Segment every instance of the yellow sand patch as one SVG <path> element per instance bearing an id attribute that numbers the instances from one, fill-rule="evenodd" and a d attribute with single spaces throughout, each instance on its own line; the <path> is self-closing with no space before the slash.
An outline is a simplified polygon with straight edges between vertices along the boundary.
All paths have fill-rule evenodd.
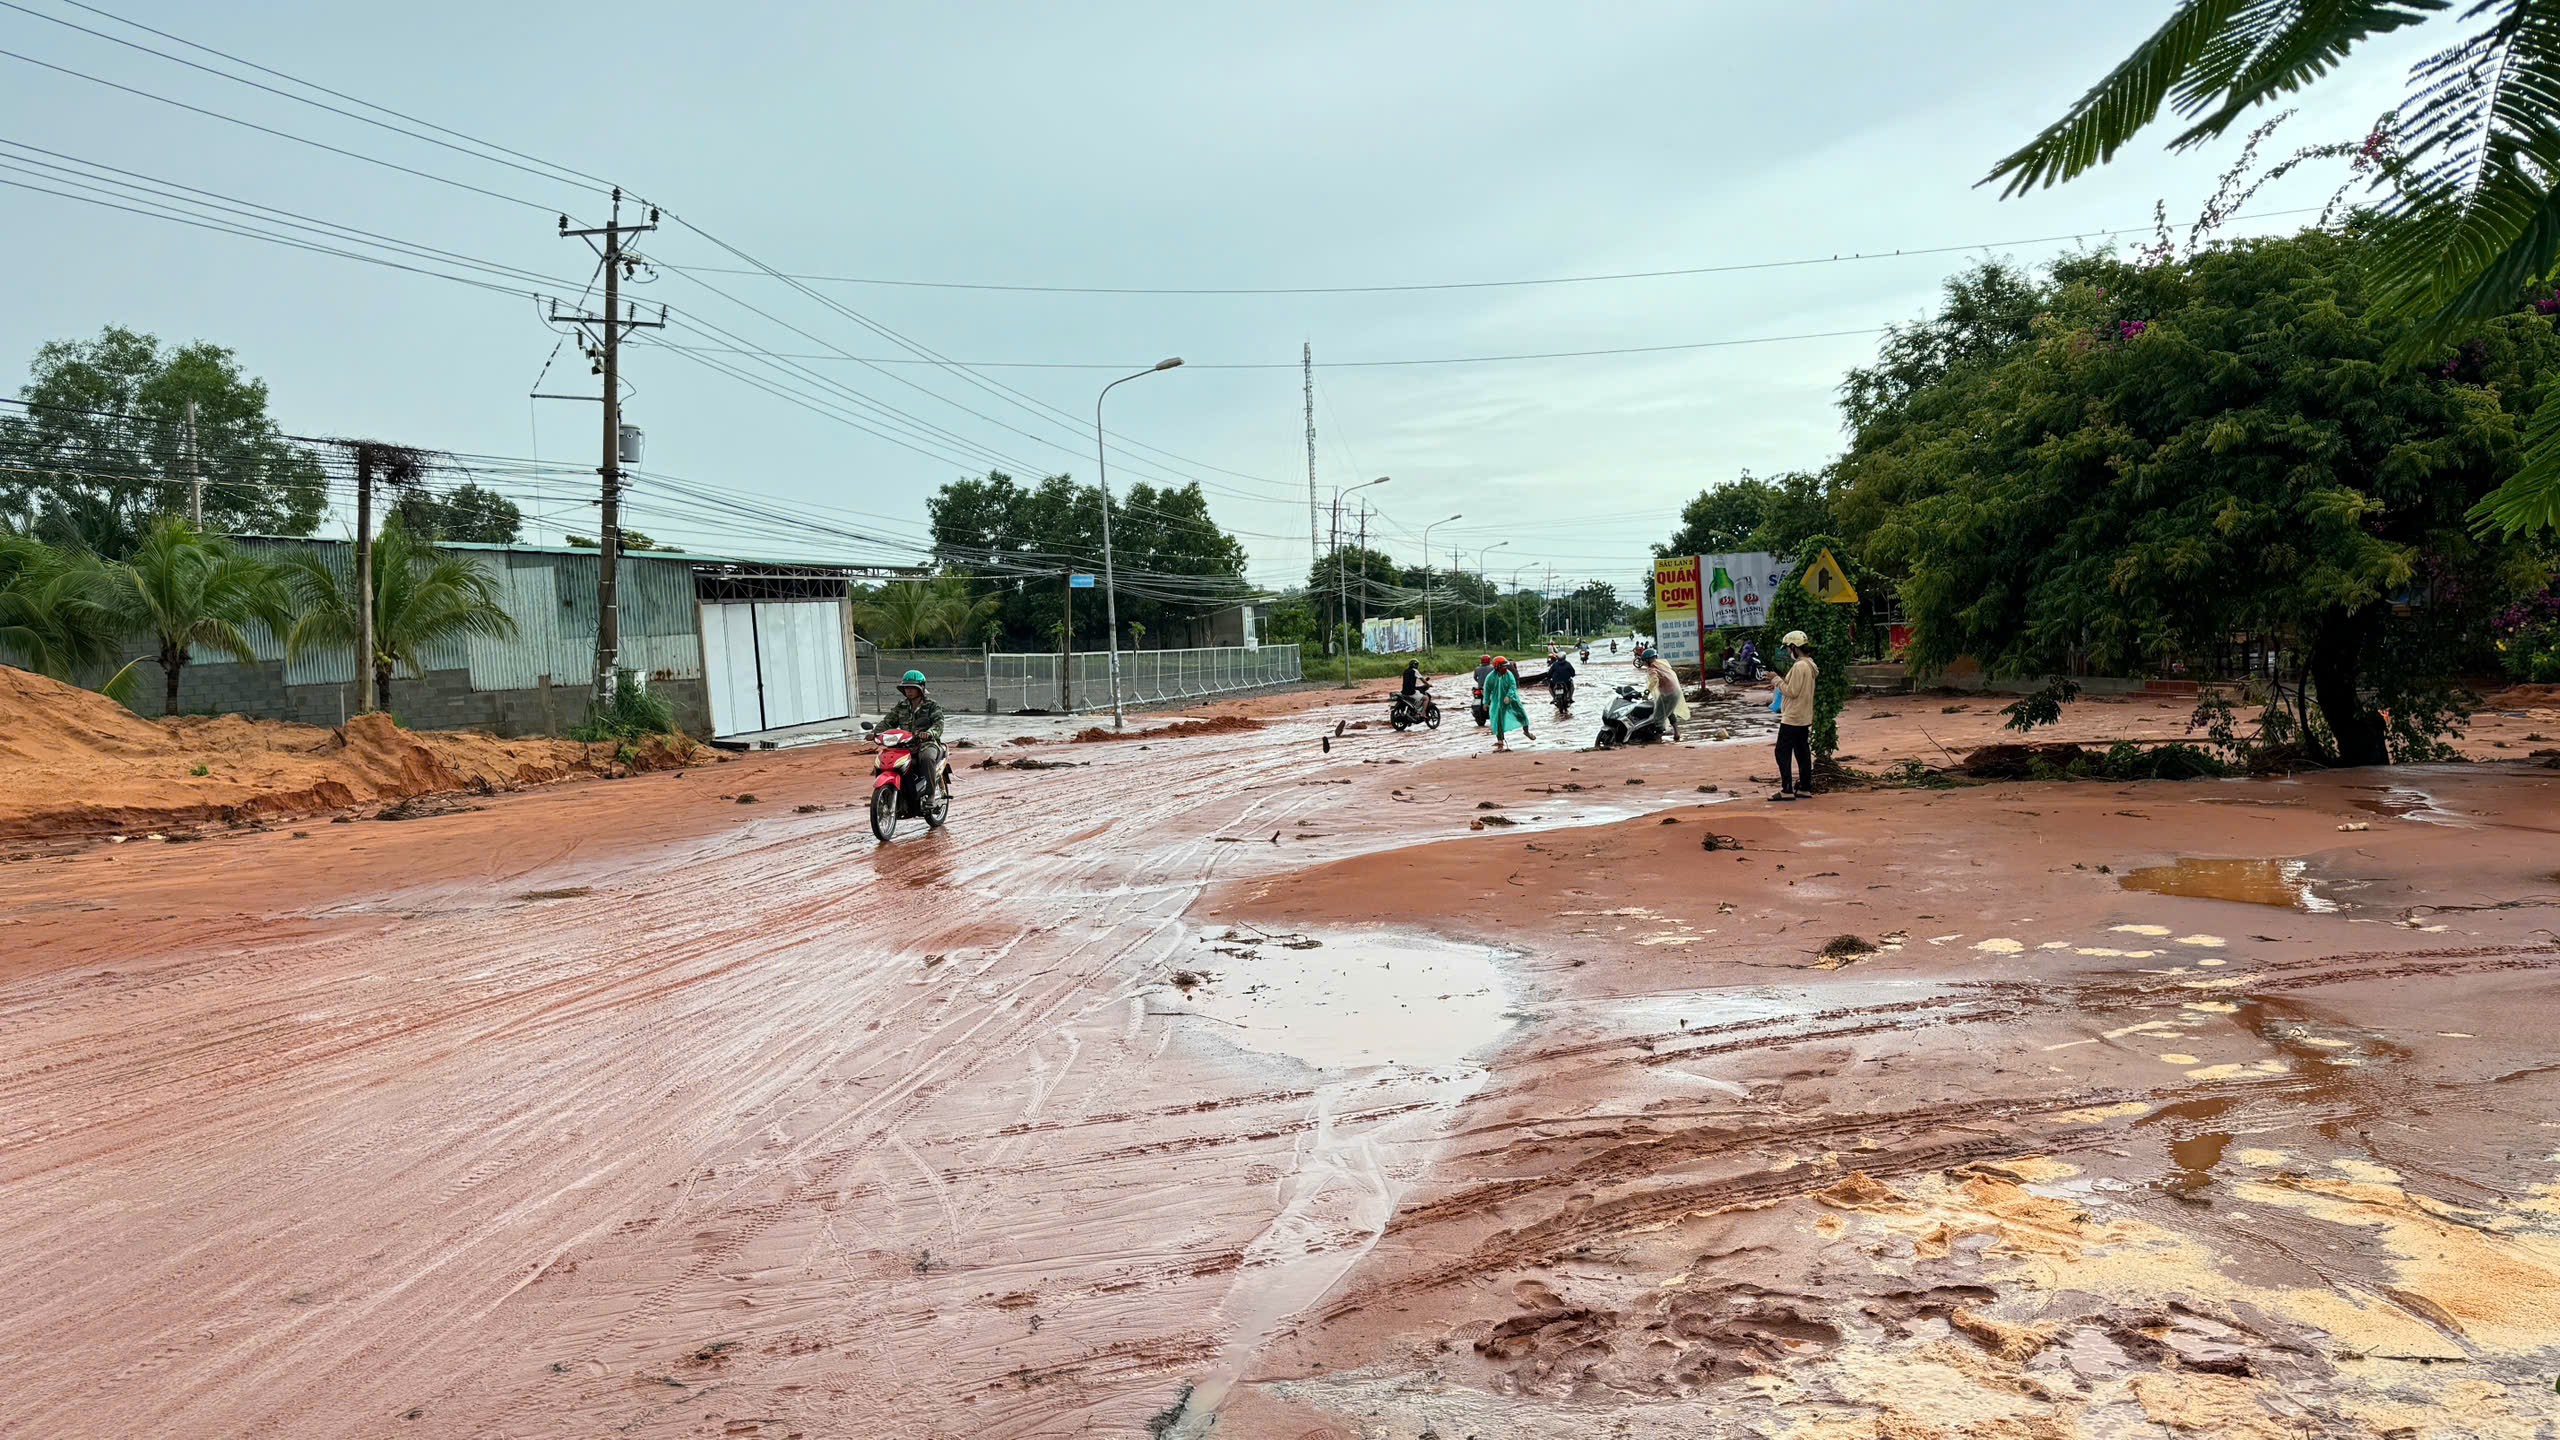
<path id="1" fill-rule="evenodd" d="M 2160 1054 L 2158 1058 L 2164 1063 L 2179 1066 L 2191 1066 L 2199 1064 L 2199 1057 L 2181 1052 L 2169 1052 Z"/>
<path id="2" fill-rule="evenodd" d="M 2133 1118 L 2149 1113 L 2154 1107 L 2148 1102 L 2128 1101 L 2110 1105 L 2081 1108 L 2060 1113 L 2052 1117 L 2058 1123 L 2080 1125 L 2100 1124 L 2115 1119 Z"/>
<path id="3" fill-rule="evenodd" d="M 2361 1183 L 2375 1185 L 2396 1185 L 2402 1181 L 2402 1176 L 2386 1167 L 2353 1157 L 2342 1157 L 2332 1161 L 2332 1167 Z"/>
<path id="4" fill-rule="evenodd" d="M 2328 1049 L 2337 1049 L 2352 1048 L 2352 1041 L 2327 1037 L 2300 1037 L 2300 1043 L 2314 1047 Z"/>
<path id="5" fill-rule="evenodd" d="M 2236 1063 L 2224 1063 L 2187 1070 L 2187 1078 L 2208 1081 L 2232 1078 L 2245 1073 L 2244 1067 Z"/>
<path id="6" fill-rule="evenodd" d="M 2259 1399 L 2259 1388 L 2235 1377 L 2210 1374 L 2144 1374 L 2132 1379 L 2133 1392 L 2149 1420 L 2171 1429 L 2232 1440 L 2295 1440 L 2302 1432 L 2297 1425 L 2281 1418 Z"/>
<path id="7" fill-rule="evenodd" d="M 2174 944 L 2205 948 L 2222 948 L 2226 942 L 2222 937 L 2202 933 L 2175 937 Z"/>
<path id="8" fill-rule="evenodd" d="M 2090 957 L 2115 958 L 2124 956 L 2126 952 L 2120 949 L 2107 947 L 2078 947 L 2075 953 L 2082 956 Z"/>
<path id="9" fill-rule="evenodd" d="M 2169 927 L 2151 924 L 2119 924 L 2110 927 L 2112 932 L 2150 937 L 2166 937 L 2171 933 Z"/>
<path id="10" fill-rule="evenodd" d="M 2288 1159 L 2286 1153 L 2275 1149 L 2252 1147 L 2234 1151 L 2234 1157 L 2242 1163 L 2255 1168 L 2273 1168 L 2283 1165 Z"/>
<path id="11" fill-rule="evenodd" d="M 1993 954 L 2012 955 L 2021 953 L 2025 948 L 2024 944 L 2016 939 L 2003 937 L 1995 937 L 1976 942 L 1971 948 L 1977 952 Z"/>
<path id="12" fill-rule="evenodd" d="M 2200 966 L 2221 966 L 2228 962 L 2218 958 L 2205 958 L 2197 961 Z"/>
<path id="13" fill-rule="evenodd" d="M 2450 1207 L 2410 1195 L 2396 1185 L 2290 1178 L 2242 1182 L 2236 1193 L 2252 1203 L 2286 1207 L 2334 1224 L 2376 1231 L 2394 1258 L 2399 1287 L 2451 1322 L 2476 1343 L 2517 1354 L 2545 1351 L 2560 1337 L 2560 1240 L 2543 1233 L 2493 1234 L 2437 1213 Z"/>
<path id="14" fill-rule="evenodd" d="M 2186 1002 L 2181 1008 L 2189 1011 L 2208 1014 L 2227 1014 L 2236 1013 L 2237 1007 L 2235 1003 L 2224 1001 Z"/>
<path id="15" fill-rule="evenodd" d="M 1973 1166 L 1974 1170 L 1995 1172 L 2024 1184 L 2050 1183 L 2080 1175 L 2080 1167 L 2050 1157 L 2040 1156 L 2022 1156 L 1997 1161 L 1981 1162 Z"/>

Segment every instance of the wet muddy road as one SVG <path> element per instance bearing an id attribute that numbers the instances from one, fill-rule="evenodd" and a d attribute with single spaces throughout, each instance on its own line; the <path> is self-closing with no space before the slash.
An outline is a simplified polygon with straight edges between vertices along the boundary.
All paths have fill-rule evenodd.
<path id="1" fill-rule="evenodd" d="M 1377 712 L 1317 702 L 1260 732 L 1010 751 L 1073 768 L 963 771 L 952 831 L 875 846 L 853 806 L 862 757 L 820 750 L 498 799 L 444 816 L 103 849 L 0 866 L 1 1361 L 0 1432 L 36 1435 L 971 1435 L 1522 1436 L 1573 1433 L 1870 1435 L 1923 1411 L 1952 1434 L 2243 1434 L 2272 1392 L 2319 1421 L 2430 1406 L 2500 1436 L 2510 1380 L 2559 1333 L 2560 1107 L 2540 1023 L 2560 960 L 2530 867 L 2551 870 L 2553 785 L 2512 770 L 2446 777 L 2420 806 L 2360 811 L 2348 784 L 2024 787 L 1840 796 L 1818 808 L 1723 803 L 1767 758 L 1742 744 L 1580 755 L 1580 724 L 1498 761 L 1464 728 L 1407 737 L 1331 728 Z M 2121 889 L 2117 873 L 2194 858 L 2300 857 L 2295 882 L 2338 909 Z M 1876 949 L 1824 958 L 1824 940 L 1851 931 Z"/>
<path id="2" fill-rule="evenodd" d="M 1080 769 L 963 771 L 952 830 L 875 845 L 852 806 L 861 756 L 821 750 L 495 800 L 463 813 L 165 845 L 129 844 L 0 868 L 0 1178 L 12 1223 L 0 1241 L 9 1433 L 372 1435 L 407 1419 L 432 1434 L 699 1433 L 986 1435 L 1125 1432 L 1219 1369 L 1237 1328 L 1294 1309 L 1332 1281 L 1293 1260 L 1383 1220 L 1410 1156 L 1379 1146 L 1428 1132 L 1480 1074 L 1458 1063 L 1505 1021 L 1415 1041 L 1408 1063 L 1379 1070 L 1354 1053 L 1292 1058 L 1292 1027 L 1322 1053 L 1321 994 L 1184 1022 L 1176 969 L 1226 967 L 1187 912 L 1206 887 L 1424 834 L 1465 834 L 1466 816 L 1348 801 L 1384 760 L 1473 747 L 1456 731 L 1395 744 L 1352 731 L 1330 757 L 1315 742 L 1327 714 L 1256 734 L 1040 749 Z"/>

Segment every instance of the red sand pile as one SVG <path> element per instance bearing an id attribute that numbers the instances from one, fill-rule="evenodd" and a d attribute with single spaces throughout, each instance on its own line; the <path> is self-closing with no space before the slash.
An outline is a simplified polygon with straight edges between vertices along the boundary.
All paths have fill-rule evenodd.
<path id="1" fill-rule="evenodd" d="M 0 665 L 0 837 L 62 836 L 320 813 L 369 802 L 449 792 L 512 789 L 573 776 L 611 773 L 622 766 L 613 746 L 548 739 L 503 740 L 472 732 L 406 733 L 381 714 L 358 716 L 341 730 L 228 716 L 144 720 L 101 695 Z M 640 769 L 680 765 L 689 746 L 644 746 Z"/>
<path id="2" fill-rule="evenodd" d="M 1166 726 L 1141 730 L 1114 730 L 1102 727 L 1091 727 L 1072 736 L 1073 743 L 1090 743 L 1137 739 L 1155 740 L 1242 733 L 1263 729 L 1266 722 L 1248 715 L 1232 714 L 1203 719 L 1183 721 Z"/>

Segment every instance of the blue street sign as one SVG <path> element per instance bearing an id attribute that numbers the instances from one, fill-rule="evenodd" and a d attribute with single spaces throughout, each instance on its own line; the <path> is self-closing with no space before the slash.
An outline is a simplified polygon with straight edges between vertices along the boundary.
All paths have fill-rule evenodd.
<path id="1" fill-rule="evenodd" d="M 1068 582 L 1071 589 L 1086 589 L 1095 588 L 1096 578 L 1092 574 L 1076 573 L 1070 575 Z"/>

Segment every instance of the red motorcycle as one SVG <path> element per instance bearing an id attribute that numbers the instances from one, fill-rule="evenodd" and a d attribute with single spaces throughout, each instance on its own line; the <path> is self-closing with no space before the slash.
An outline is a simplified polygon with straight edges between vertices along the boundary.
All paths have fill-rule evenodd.
<path id="1" fill-rule="evenodd" d="M 877 756 L 870 803 L 870 825 L 878 841 L 890 841 L 900 820 L 922 818 L 930 828 L 940 828 L 948 818 L 950 769 L 946 750 L 934 780 L 932 800 L 920 805 L 915 791 L 923 776 L 911 771 L 916 737 L 903 729 L 874 730 L 873 736 L 880 748 Z"/>

